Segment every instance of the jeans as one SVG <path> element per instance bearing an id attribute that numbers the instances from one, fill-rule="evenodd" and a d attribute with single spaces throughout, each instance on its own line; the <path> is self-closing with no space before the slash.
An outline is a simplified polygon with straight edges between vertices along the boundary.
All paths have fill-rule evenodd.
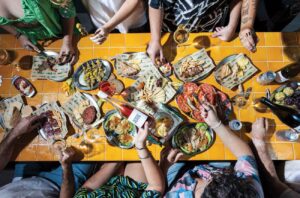
<path id="1" fill-rule="evenodd" d="M 30 177 L 34 176 L 41 177 L 50 181 L 56 185 L 60 188 L 60 187 L 62 183 L 62 177 L 63 171 L 61 166 L 59 165 L 39 163 L 19 163 L 15 165 L 15 170 L 14 177 L 19 177 L 23 178 Z M 72 167 L 75 181 L 75 190 L 78 190 L 89 177 L 93 172 L 94 168 L 94 165 L 90 163 L 73 163 Z"/>

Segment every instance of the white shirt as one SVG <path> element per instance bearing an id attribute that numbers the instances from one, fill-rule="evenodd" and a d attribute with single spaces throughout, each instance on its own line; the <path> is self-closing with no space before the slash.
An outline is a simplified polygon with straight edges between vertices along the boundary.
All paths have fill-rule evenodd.
<path id="1" fill-rule="evenodd" d="M 82 2 L 90 14 L 92 21 L 97 28 L 101 27 L 112 18 L 115 14 L 121 7 L 126 0 L 82 0 Z M 129 29 L 136 28 L 140 27 L 146 23 L 147 21 L 145 10 L 143 3 L 143 1 L 139 1 L 139 5 L 135 8 L 134 12 L 126 19 L 118 25 L 115 27 L 122 33 L 127 33 Z"/>

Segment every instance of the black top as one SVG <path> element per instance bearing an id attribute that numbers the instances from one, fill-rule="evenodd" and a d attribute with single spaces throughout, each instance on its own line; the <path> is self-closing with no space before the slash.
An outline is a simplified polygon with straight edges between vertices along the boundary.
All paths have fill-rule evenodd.
<path id="1" fill-rule="evenodd" d="M 157 9 L 162 8 L 164 12 L 163 26 L 162 29 L 165 32 L 174 32 L 177 28 L 178 25 L 182 24 L 186 25 L 186 28 L 192 32 L 201 32 L 214 31 L 215 27 L 223 24 L 229 12 L 229 6 L 230 0 L 149 0 L 149 5 L 153 8 Z"/>

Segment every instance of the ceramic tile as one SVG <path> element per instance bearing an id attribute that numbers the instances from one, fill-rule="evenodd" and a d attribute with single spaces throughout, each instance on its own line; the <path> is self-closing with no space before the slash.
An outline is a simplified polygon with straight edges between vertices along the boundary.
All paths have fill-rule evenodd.
<path id="1" fill-rule="evenodd" d="M 253 92 L 249 99 L 264 96 L 265 88 L 269 88 L 273 92 L 279 85 L 270 85 L 262 86 L 257 83 L 256 79 L 260 74 L 269 70 L 276 71 L 295 60 L 299 60 L 300 44 L 300 33 L 268 33 L 258 32 L 259 41 L 256 53 L 251 53 L 241 45 L 238 37 L 231 42 L 223 42 L 216 38 L 211 38 L 211 33 L 203 33 L 191 34 L 189 39 L 183 47 L 176 46 L 173 40 L 172 34 L 165 34 L 162 39 L 166 56 L 175 64 L 181 58 L 197 51 L 197 50 L 192 42 L 201 41 L 201 45 L 205 48 L 216 64 L 228 55 L 240 53 L 246 54 L 258 68 L 260 72 L 256 74 L 244 84 L 244 88 L 253 87 Z M 101 58 L 109 60 L 115 55 L 130 51 L 145 51 L 146 46 L 150 39 L 150 34 L 110 34 L 107 40 L 101 45 L 94 44 L 90 41 L 89 36 L 82 38 L 78 44 L 80 52 L 80 58 L 74 69 L 78 68 L 82 63 L 93 58 Z M 277 139 L 273 132 L 287 127 L 277 119 L 278 118 L 269 112 L 265 113 L 256 112 L 251 105 L 251 100 L 249 104 L 243 109 L 234 108 L 235 117 L 245 122 L 252 122 L 259 117 L 266 117 L 273 120 L 272 127 L 274 128 L 267 133 L 267 141 L 270 146 L 270 151 L 274 159 L 300 159 L 299 142 L 295 143 L 287 143 Z M 31 75 L 30 64 L 31 58 L 35 53 L 27 51 L 21 48 L 13 37 L 9 35 L 0 35 L 0 48 L 12 49 L 16 48 L 11 65 L 4 66 L 0 66 L 0 74 L 4 77 L 2 85 L 0 88 L 0 96 L 5 97 L 16 94 L 19 92 L 11 86 L 10 79 L 12 75 L 20 75 L 30 79 Z M 93 143 L 93 147 L 90 151 L 79 146 L 82 141 L 82 138 L 67 137 L 67 144 L 72 145 L 82 151 L 84 155 L 83 160 L 94 161 L 113 161 L 126 160 L 133 161 L 138 159 L 135 149 L 125 150 L 111 146 L 106 142 L 104 130 L 101 128 L 94 131 L 100 137 Z M 45 80 L 37 80 L 32 81 L 38 93 L 32 98 L 26 98 L 28 104 L 32 106 L 37 106 L 44 102 L 50 102 L 59 101 L 63 103 L 69 98 L 63 92 L 61 88 L 61 83 L 53 82 Z M 58 161 L 48 143 L 38 135 L 29 146 L 25 147 L 15 161 Z M 191 158 L 188 160 L 234 160 L 235 156 L 225 147 L 220 138 L 216 135 L 215 144 L 207 151 Z M 213 74 L 200 82 L 211 84 L 223 91 L 231 97 L 235 95 L 235 91 L 229 90 L 219 85 L 215 80 Z M 152 145 L 148 147 L 155 159 L 159 159 L 161 147 L 157 145 Z M 57 40 L 45 48 L 59 52 L 61 45 L 61 40 Z M 249 134 L 243 131 L 236 134 L 244 140 L 249 141 Z M 129 79 L 118 77 L 124 82 L 125 86 L 129 86 L 135 81 Z M 102 109 L 104 113 L 114 108 L 108 104 L 104 104 Z M 178 82 L 178 80 L 172 75 L 171 80 Z M 21 69 L 15 68 L 14 64 L 19 64 Z M 171 101 L 171 105 L 177 106 L 175 101 Z M 89 93 L 96 94 L 97 90 L 87 92 Z M 2 131 L 0 138 L 4 135 Z M 196 121 L 190 118 L 190 121 Z"/>

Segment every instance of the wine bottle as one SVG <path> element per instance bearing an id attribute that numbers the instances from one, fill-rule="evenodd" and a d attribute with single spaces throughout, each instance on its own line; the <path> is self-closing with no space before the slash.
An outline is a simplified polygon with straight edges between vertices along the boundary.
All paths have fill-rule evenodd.
<path id="1" fill-rule="evenodd" d="M 299 112 L 294 109 L 276 104 L 264 97 L 263 96 L 260 100 L 260 102 L 269 107 L 274 114 L 285 124 L 290 127 L 294 129 L 298 132 L 300 132 L 300 116 Z"/>
<path id="2" fill-rule="evenodd" d="M 296 76 L 300 73 L 300 64 L 298 63 L 293 63 L 291 64 L 290 64 L 280 70 L 276 72 L 276 76 L 275 80 L 276 82 L 281 83 L 285 82 Z"/>
<path id="3" fill-rule="evenodd" d="M 116 110 L 118 110 L 121 115 L 127 118 L 129 122 L 130 122 L 139 128 L 142 128 L 147 120 L 150 126 L 153 122 L 153 121 L 152 117 L 148 115 L 137 109 L 127 102 L 121 101 L 115 98 L 113 98 L 104 92 L 103 91 L 99 91 L 97 95 L 101 98 L 108 102 L 114 106 Z"/>

